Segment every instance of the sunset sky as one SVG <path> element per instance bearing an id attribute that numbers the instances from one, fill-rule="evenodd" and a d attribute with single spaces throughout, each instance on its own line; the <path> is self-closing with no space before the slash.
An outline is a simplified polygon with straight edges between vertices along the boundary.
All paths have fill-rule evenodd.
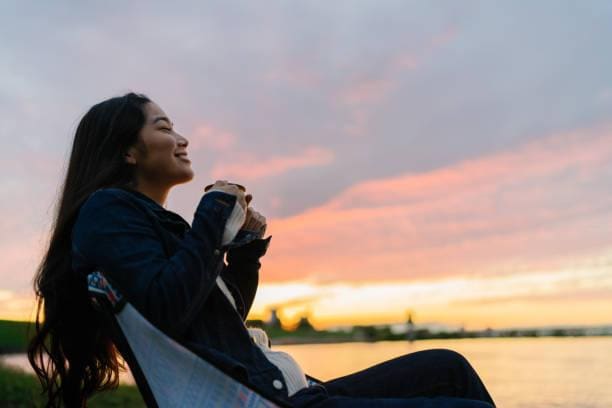
<path id="1" fill-rule="evenodd" d="M 166 206 L 191 222 L 204 186 L 219 178 L 243 183 L 254 196 L 252 207 L 267 217 L 271 246 L 262 261 L 259 290 L 250 318 L 267 318 L 270 307 L 281 307 L 281 315 L 288 323 L 307 313 L 317 328 L 349 324 L 401 323 L 411 310 L 417 322 L 472 329 L 577 324 L 612 324 L 612 37 L 612 3 L 604 1 L 481 2 L 477 1 L 369 1 L 159 2 L 37 2 L 7 1 L 0 3 L 0 193 L 0 319 L 31 319 L 33 311 L 32 278 L 47 241 L 55 203 L 78 120 L 95 102 L 131 91 L 145 93 L 160 105 L 175 123 L 175 129 L 188 139 L 195 180 L 173 189 Z"/>

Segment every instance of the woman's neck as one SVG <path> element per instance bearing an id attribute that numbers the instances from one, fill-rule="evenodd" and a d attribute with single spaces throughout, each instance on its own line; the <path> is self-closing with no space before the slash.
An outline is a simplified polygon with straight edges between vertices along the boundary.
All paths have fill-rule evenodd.
<path id="1" fill-rule="evenodd" d="M 161 206 L 164 207 L 169 192 L 169 188 L 165 187 L 161 187 L 157 185 L 149 185 L 141 181 L 135 186 L 131 188 L 145 195 L 150 198 L 156 202 Z"/>

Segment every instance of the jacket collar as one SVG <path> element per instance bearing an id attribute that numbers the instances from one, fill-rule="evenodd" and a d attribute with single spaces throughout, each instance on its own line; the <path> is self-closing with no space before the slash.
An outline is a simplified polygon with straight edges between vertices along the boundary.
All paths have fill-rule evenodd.
<path id="1" fill-rule="evenodd" d="M 161 209 L 165 211 L 166 211 L 166 209 L 154 200 L 145 194 L 131 188 L 127 187 L 121 187 L 122 190 L 132 193 L 134 195 L 145 202 L 151 209 Z"/>
<path id="2" fill-rule="evenodd" d="M 190 224 L 178 214 L 166 209 L 154 200 L 146 195 L 136 190 L 126 187 L 121 187 L 121 189 L 130 193 L 137 199 L 148 207 L 166 227 L 182 235 L 191 228 Z"/>

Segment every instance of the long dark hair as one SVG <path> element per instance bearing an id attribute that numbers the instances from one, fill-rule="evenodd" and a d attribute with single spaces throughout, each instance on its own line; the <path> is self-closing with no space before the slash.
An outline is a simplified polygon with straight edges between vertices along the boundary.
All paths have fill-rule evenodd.
<path id="1" fill-rule="evenodd" d="M 116 388 L 119 382 L 119 369 L 125 366 L 88 300 L 85 277 L 76 276 L 71 267 L 71 232 L 80 207 L 91 193 L 102 187 L 133 187 L 134 180 L 133 167 L 125 161 L 124 156 L 128 148 L 135 145 L 140 146 L 139 134 L 145 123 L 145 105 L 152 101 L 143 94 L 129 93 L 123 96 L 108 99 L 93 106 L 82 118 L 77 127 L 67 170 L 55 211 L 48 248 L 38 267 L 33 283 L 37 299 L 35 332 L 28 346 L 28 358 L 42 385 L 42 392 L 46 394 L 48 407 L 83 407 L 94 392 Z"/>

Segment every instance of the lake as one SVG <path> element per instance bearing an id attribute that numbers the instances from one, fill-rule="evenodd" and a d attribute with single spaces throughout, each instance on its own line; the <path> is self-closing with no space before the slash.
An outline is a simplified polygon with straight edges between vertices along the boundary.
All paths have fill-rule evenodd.
<path id="1" fill-rule="evenodd" d="M 382 361 L 408 353 L 433 348 L 448 348 L 461 353 L 469 360 L 481 377 L 499 407 L 504 408 L 558 408 L 562 407 L 603 408 L 612 407 L 612 337 L 566 337 L 560 338 L 545 337 L 541 338 L 494 338 L 447 340 L 425 340 L 412 343 L 403 342 L 353 343 L 294 345 L 276 346 L 272 348 L 290 353 L 302 366 L 307 373 L 323 380 L 327 380 L 366 368 Z M 31 370 L 24 354 L 0 357 L 5 363 Z M 133 382 L 129 374 L 122 377 L 123 382 Z"/>

